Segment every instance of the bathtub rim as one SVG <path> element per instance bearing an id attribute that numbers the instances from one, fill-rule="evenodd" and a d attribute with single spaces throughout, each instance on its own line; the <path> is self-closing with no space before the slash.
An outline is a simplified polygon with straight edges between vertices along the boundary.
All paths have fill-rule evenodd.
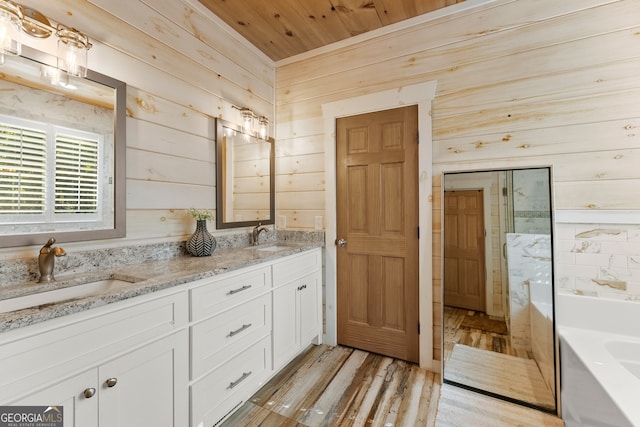
<path id="1" fill-rule="evenodd" d="M 634 376 L 615 359 L 608 351 L 605 346 L 605 342 L 612 341 L 630 341 L 640 343 L 640 337 L 612 333 L 608 332 L 588 330 L 583 328 L 559 325 L 558 330 L 559 339 L 569 346 L 590 373 L 602 387 L 622 413 L 632 425 L 640 425 L 640 408 L 637 403 L 637 397 L 640 393 L 640 379 Z"/>

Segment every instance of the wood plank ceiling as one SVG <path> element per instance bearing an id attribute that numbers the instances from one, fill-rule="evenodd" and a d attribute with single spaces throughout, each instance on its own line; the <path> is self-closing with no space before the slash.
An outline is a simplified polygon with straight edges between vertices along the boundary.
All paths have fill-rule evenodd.
<path id="1" fill-rule="evenodd" d="M 272 59 L 276 61 L 398 22 L 460 2 L 464 0 L 198 0 L 206 7 Z"/>

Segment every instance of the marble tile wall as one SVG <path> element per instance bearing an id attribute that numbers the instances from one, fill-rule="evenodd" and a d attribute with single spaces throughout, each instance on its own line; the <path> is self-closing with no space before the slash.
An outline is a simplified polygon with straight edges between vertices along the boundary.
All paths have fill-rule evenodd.
<path id="1" fill-rule="evenodd" d="M 579 224 L 561 223 L 556 224 L 554 246 L 555 251 L 556 271 L 555 283 L 556 289 L 569 291 L 573 293 L 612 299 L 621 299 L 640 302 L 640 224 Z"/>
<path id="2" fill-rule="evenodd" d="M 507 233 L 507 253 L 509 284 L 510 325 L 509 325 L 512 347 L 523 352 L 532 351 L 532 340 L 546 340 L 547 337 L 538 337 L 532 336 L 530 293 L 532 287 L 535 287 L 541 303 L 544 303 L 544 293 L 548 294 L 548 300 L 550 304 L 552 297 L 551 279 L 552 275 L 552 264 L 551 239 L 549 234 L 529 234 Z M 545 331 L 545 327 L 535 327 L 535 331 Z"/>
<path id="3" fill-rule="evenodd" d="M 550 215 L 551 209 L 549 191 L 549 173 L 548 169 L 525 169 L 525 170 L 513 170 L 513 189 L 514 231 L 518 233 L 541 234 L 551 234 L 551 220 Z"/>

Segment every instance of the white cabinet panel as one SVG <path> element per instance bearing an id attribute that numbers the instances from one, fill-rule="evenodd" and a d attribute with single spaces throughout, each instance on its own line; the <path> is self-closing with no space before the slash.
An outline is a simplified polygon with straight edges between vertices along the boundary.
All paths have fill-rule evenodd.
<path id="1" fill-rule="evenodd" d="M 204 279 L 193 283 L 198 286 L 191 290 L 191 321 L 197 321 L 230 308 L 264 292 L 268 290 L 271 285 L 271 267 L 269 265 L 256 268 L 244 269 L 219 278 Z"/>
<path id="2" fill-rule="evenodd" d="M 187 369 L 188 363 L 188 334 L 186 329 L 106 363 L 99 368 L 99 378 L 100 426 L 136 427 L 143 426 L 166 427 L 181 426 L 188 417 L 188 401 L 187 397 L 188 387 Z"/>
<path id="3" fill-rule="evenodd" d="M 236 409 L 258 389 L 269 376 L 271 372 L 271 347 L 269 337 L 266 337 L 240 353 L 234 358 L 195 383 L 191 387 L 191 404 L 192 416 L 191 423 L 192 427 L 212 426 Z"/>
<path id="4" fill-rule="evenodd" d="M 193 380 L 231 358 L 236 354 L 258 340 L 270 335 L 271 329 L 271 301 L 269 293 L 192 326 L 191 371 L 191 379 Z"/>
<path id="5" fill-rule="evenodd" d="M 322 265 L 322 253 L 320 249 L 317 249 L 288 257 L 274 264 L 273 269 L 273 279 L 274 287 L 280 285 L 287 283 L 295 279 L 297 279 L 313 271 L 321 269 Z"/>
<path id="6" fill-rule="evenodd" d="M 304 346 L 317 336 L 322 333 L 321 293 L 321 272 L 317 271 L 303 278 L 299 281 L 301 290 L 298 292 L 299 298 L 299 306 L 300 342 Z"/>
<path id="7" fill-rule="evenodd" d="M 59 382 L 42 390 L 35 391 L 27 396 L 12 402 L 8 402 L 8 405 L 33 406 L 61 406 L 63 414 L 64 427 L 98 427 L 98 399 L 95 395 L 90 398 L 83 397 L 83 390 L 93 389 L 97 391 L 98 376 L 97 369 L 94 368 Z"/>
<path id="8" fill-rule="evenodd" d="M 274 369 L 279 369 L 301 351 L 317 337 L 319 343 L 322 332 L 321 325 L 321 309 L 319 293 L 321 276 L 321 272 L 317 271 L 273 290 L 273 349 Z"/>
<path id="9" fill-rule="evenodd" d="M 300 344 L 299 322 L 296 321 L 297 317 L 296 314 L 298 297 L 297 282 L 290 282 L 289 284 L 279 287 L 273 291 L 273 356 L 274 368 L 277 369 L 293 356 L 298 351 Z"/>

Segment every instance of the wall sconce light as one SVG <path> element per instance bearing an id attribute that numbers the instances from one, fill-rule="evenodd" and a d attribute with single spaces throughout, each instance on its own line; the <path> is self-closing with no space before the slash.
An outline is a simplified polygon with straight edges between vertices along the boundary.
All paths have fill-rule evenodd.
<path id="1" fill-rule="evenodd" d="M 21 32 L 37 38 L 48 38 L 54 33 L 58 39 L 57 66 L 59 70 L 63 70 L 69 75 L 86 77 L 88 51 L 92 46 L 87 36 L 74 28 L 70 28 L 60 24 L 54 29 L 48 18 L 38 11 L 7 0 L 0 0 L 0 55 L 8 54 L 15 55 L 21 55 L 21 40 L 19 36 Z M 4 58 L 0 58 L 0 64 L 2 63 Z M 58 79 L 59 83 L 66 79 Z"/>
<path id="2" fill-rule="evenodd" d="M 258 137 L 264 140 L 268 139 L 269 131 L 269 121 L 267 117 L 263 116 L 257 116 L 253 111 L 248 108 L 244 107 L 239 107 L 232 105 L 233 108 L 240 110 L 243 122 L 243 129 L 246 134 L 254 135 L 254 119 L 258 119 L 259 130 L 257 134 Z"/>
<path id="3" fill-rule="evenodd" d="M 266 140 L 268 136 L 268 130 L 269 122 L 268 118 L 264 116 L 260 116 L 258 119 L 259 125 L 259 135 L 261 139 Z"/>
<path id="4" fill-rule="evenodd" d="M 23 16 L 22 9 L 12 2 L 2 0 L 0 3 L 0 64 L 4 64 L 5 60 L 5 55 L 21 55 L 21 32 Z"/>

